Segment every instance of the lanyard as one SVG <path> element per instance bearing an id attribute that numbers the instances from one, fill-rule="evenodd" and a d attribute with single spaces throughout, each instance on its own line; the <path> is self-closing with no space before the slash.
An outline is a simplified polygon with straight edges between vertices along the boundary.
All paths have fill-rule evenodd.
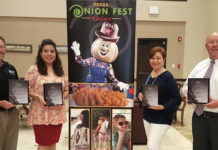
<path id="1" fill-rule="evenodd" d="M 156 80 L 162 71 L 164 69 L 162 68 L 159 72 L 155 79 L 154 80 L 151 85 L 153 85 Z M 145 84 L 147 85 L 148 82 L 153 71 L 152 71 L 149 76 Z"/>

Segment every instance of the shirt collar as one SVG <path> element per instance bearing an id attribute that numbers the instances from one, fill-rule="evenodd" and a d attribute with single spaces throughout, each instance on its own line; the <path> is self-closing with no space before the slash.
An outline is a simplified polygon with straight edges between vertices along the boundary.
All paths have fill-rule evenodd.
<path id="1" fill-rule="evenodd" d="M 218 65 L 218 59 L 215 59 L 217 60 L 213 60 L 215 61 L 215 65 Z"/>
<path id="2" fill-rule="evenodd" d="M 215 59 L 217 60 L 213 60 L 215 61 L 215 65 L 218 65 L 218 59 Z M 213 59 L 209 58 L 209 62 L 213 61 L 211 60 Z"/>

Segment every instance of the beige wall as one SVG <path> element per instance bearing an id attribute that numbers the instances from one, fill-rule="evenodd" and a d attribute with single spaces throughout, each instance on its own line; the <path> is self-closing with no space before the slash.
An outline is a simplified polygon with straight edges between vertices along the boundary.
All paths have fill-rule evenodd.
<path id="1" fill-rule="evenodd" d="M 150 21 L 186 21 L 187 15 L 187 7 L 188 3 L 186 2 L 178 2 L 160 1 L 151 1 L 141 0 L 137 0 L 137 4 L 136 9 L 137 10 L 136 17 L 137 20 Z M 157 6 L 159 9 L 159 15 L 151 15 L 147 12 L 149 12 L 149 7 L 151 6 Z"/>
<path id="2" fill-rule="evenodd" d="M 0 16 L 6 16 L 23 17 L 27 17 L 54 18 L 66 18 L 66 0 L 1 0 L 0 11 Z"/>
<path id="3" fill-rule="evenodd" d="M 207 4 L 208 1 L 202 0 L 189 0 L 188 2 L 187 13 L 186 30 L 185 34 L 186 34 L 185 44 L 184 53 L 184 62 L 183 67 L 184 65 L 183 77 L 186 78 L 192 69 L 197 63 L 203 59 L 202 54 L 203 53 L 205 52 L 205 41 L 206 37 L 205 33 L 206 27 L 207 29 L 205 18 L 206 20 Z"/>
<path id="4" fill-rule="evenodd" d="M 207 28 L 206 29 L 205 35 L 209 35 L 211 33 L 215 31 L 218 32 L 218 12 L 217 14 L 218 6 L 218 1 L 216 0 L 206 0 L 208 1 L 207 6 L 207 8 L 208 12 L 207 10 L 206 24 Z M 207 57 L 208 55 L 206 51 L 203 54 L 203 58 Z"/>
<path id="5" fill-rule="evenodd" d="M 182 50 L 184 54 L 182 67 L 184 72 L 179 72 L 180 77 L 186 78 L 193 67 L 201 60 L 207 56 L 206 50 L 204 44 L 205 46 L 206 31 L 208 27 L 208 24 L 206 24 L 206 18 L 210 18 L 207 15 L 208 10 L 213 11 L 209 9 L 217 10 L 214 8 L 212 8 L 217 6 L 216 2 L 212 0 L 208 1 L 202 0 L 189 0 L 186 2 L 158 1 L 154 1 L 138 0 L 137 3 L 137 20 L 142 20 L 146 22 L 151 21 L 169 21 L 173 23 L 179 21 L 185 22 L 184 35 L 184 49 Z M 160 15 L 148 15 L 148 10 L 149 6 L 155 6 L 159 7 L 160 11 Z M 168 43 L 168 47 L 173 47 L 177 44 L 172 42 L 173 43 Z M 171 56 L 167 58 L 171 60 L 172 54 L 168 52 L 169 56 Z M 213 17 L 216 17 L 215 13 Z M 178 73 L 176 72 L 176 78 Z"/>
<path id="6" fill-rule="evenodd" d="M 207 11 L 208 9 L 207 13 L 206 22 L 207 27 L 206 30 L 206 34 L 208 34 L 215 31 L 218 31 L 218 18 L 217 20 L 218 14 L 217 12 L 218 8 L 218 1 L 216 0 L 207 0 L 208 4 L 207 2 Z"/>
<path id="7" fill-rule="evenodd" d="M 33 52 L 31 53 L 14 53 L 8 52 L 6 55 L 5 60 L 8 61 L 15 66 L 18 71 L 19 77 L 24 77 L 25 73 L 30 66 L 31 65 L 35 62 L 35 58 L 37 54 L 39 44 L 40 44 L 42 39 L 46 38 L 50 38 L 54 40 L 55 41 L 57 45 L 67 45 L 66 19 L 54 19 L 26 18 L 0 17 L 0 35 L 2 35 L 5 39 L 7 43 L 16 44 L 31 44 L 33 47 Z M 60 54 L 61 59 L 64 67 L 67 72 L 68 61 L 68 59 L 67 54 Z"/>
<path id="8" fill-rule="evenodd" d="M 177 67 L 177 64 L 183 64 L 184 46 L 184 39 L 181 43 L 177 41 L 177 37 L 180 36 L 185 37 L 185 23 L 183 22 L 155 22 L 141 21 L 137 21 L 136 26 L 136 47 L 135 56 L 136 54 L 135 65 L 136 66 L 137 66 L 137 39 L 140 38 L 167 38 L 167 69 L 171 72 L 173 73 L 174 77 L 178 78 L 182 78 L 182 74 L 183 70 L 182 65 L 180 69 L 176 68 L 172 68 L 172 64 L 175 64 Z M 135 66 L 135 78 L 136 76 L 136 68 Z"/>
<path id="9" fill-rule="evenodd" d="M 155 1 L 137 0 L 136 25 L 136 38 L 156 37 L 158 38 L 163 37 L 169 37 L 168 44 L 168 53 L 167 68 L 177 77 L 181 77 L 186 78 L 192 68 L 201 60 L 208 56 L 204 47 L 206 35 L 214 31 L 218 31 L 218 24 L 216 11 L 218 6 L 217 0 L 188 0 L 187 2 Z M 32 64 L 36 55 L 37 46 L 43 38 L 52 38 L 58 44 L 63 45 L 67 45 L 66 20 L 66 1 L 60 0 L 21 0 L 17 1 L 11 0 L 1 0 L 0 11 L 0 23 L 0 34 L 4 36 L 9 43 L 14 43 L 33 44 L 33 54 L 22 54 L 8 53 L 6 59 L 17 66 L 20 76 L 24 76 L 24 73 L 31 63 Z M 158 6 L 160 9 L 160 15 L 149 15 L 148 10 L 149 6 Z M 170 67 L 172 63 L 182 63 L 182 68 L 179 70 L 174 70 Z M 66 69 L 67 69 L 67 58 L 66 54 L 62 54 L 62 60 Z M 183 37 L 183 42 L 178 46 L 177 37 L 180 33 Z M 174 56 L 174 51 L 181 53 L 181 57 Z M 47 19 L 52 18 L 54 19 Z"/>

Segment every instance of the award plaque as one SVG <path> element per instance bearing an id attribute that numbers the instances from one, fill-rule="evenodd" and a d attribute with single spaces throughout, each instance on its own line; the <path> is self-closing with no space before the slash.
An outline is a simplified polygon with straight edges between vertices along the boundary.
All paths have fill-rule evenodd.
<path id="1" fill-rule="evenodd" d="M 143 97 L 142 104 L 143 107 L 155 106 L 158 105 L 158 85 L 143 85 L 142 90 Z"/>
<path id="2" fill-rule="evenodd" d="M 210 79 L 208 78 L 188 78 L 188 99 L 190 103 L 201 104 L 205 104 L 209 102 L 209 87 Z"/>
<path id="3" fill-rule="evenodd" d="M 9 79 L 9 102 L 11 102 L 13 104 L 17 105 L 28 104 L 29 102 L 29 81 L 23 80 Z"/>
<path id="4" fill-rule="evenodd" d="M 44 96 L 45 104 L 46 102 L 45 106 L 51 106 L 62 105 L 63 103 L 63 96 L 62 87 L 62 83 L 45 83 L 44 85 L 43 83 Z"/>

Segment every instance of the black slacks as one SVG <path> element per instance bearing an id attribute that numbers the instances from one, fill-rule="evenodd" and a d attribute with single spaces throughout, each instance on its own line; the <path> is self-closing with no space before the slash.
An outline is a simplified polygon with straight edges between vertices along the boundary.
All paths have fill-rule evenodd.
<path id="1" fill-rule="evenodd" d="M 194 111 L 192 119 L 192 124 L 193 142 L 193 150 L 218 150 L 218 114 L 216 115 L 217 114 L 208 115 L 204 113 L 203 115 L 199 116 L 198 117 Z"/>

